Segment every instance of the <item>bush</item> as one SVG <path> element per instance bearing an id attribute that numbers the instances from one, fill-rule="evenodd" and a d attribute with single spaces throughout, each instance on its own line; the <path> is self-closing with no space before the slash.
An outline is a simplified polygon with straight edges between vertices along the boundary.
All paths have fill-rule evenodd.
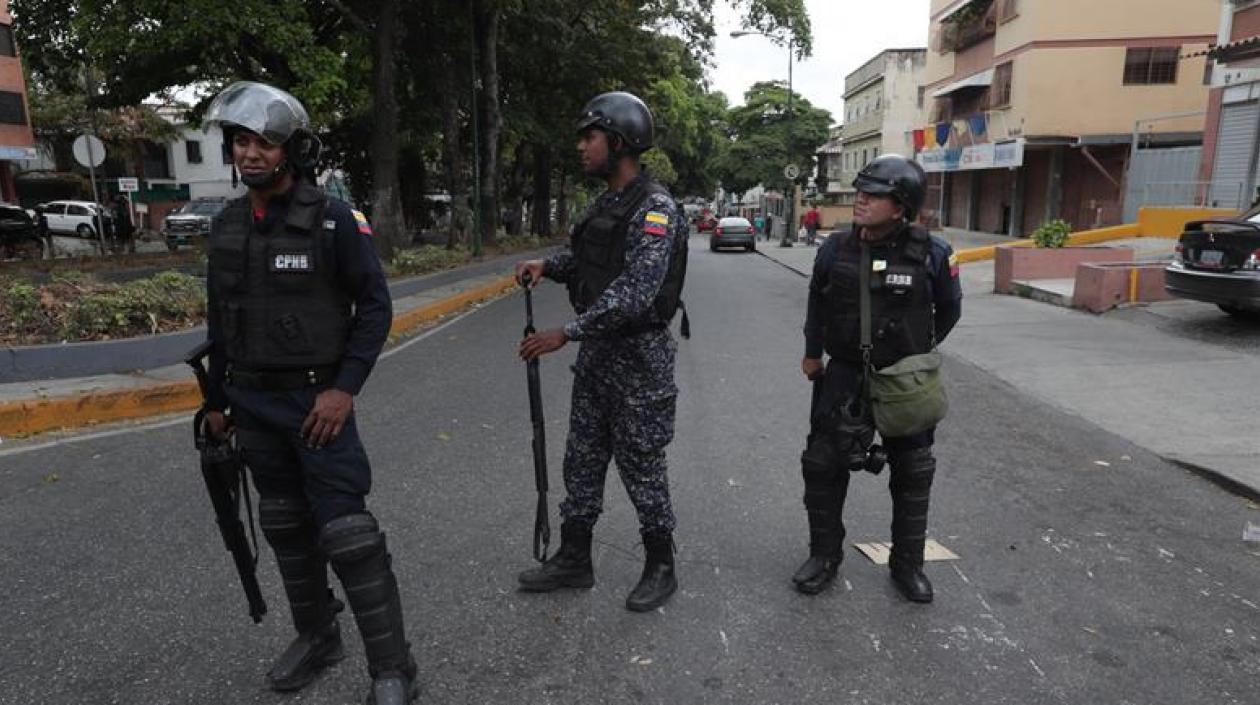
<path id="1" fill-rule="evenodd" d="M 1064 246 L 1071 232 L 1070 224 L 1060 219 L 1056 219 L 1042 224 L 1033 234 L 1032 238 L 1036 246 L 1040 248 L 1060 248 Z"/>
<path id="2" fill-rule="evenodd" d="M 22 282 L 15 282 L 9 284 L 4 290 L 4 317 L 10 329 L 14 332 L 19 332 L 28 328 L 37 320 L 39 312 L 39 295 L 38 290 L 35 286 Z"/>
<path id="3" fill-rule="evenodd" d="M 104 339 L 157 333 L 166 330 L 180 329 L 202 322 L 206 311 L 204 284 L 197 278 L 177 272 L 163 272 L 152 277 L 118 285 L 106 286 L 87 292 L 67 307 L 61 329 L 62 338 L 71 340 Z"/>
<path id="4" fill-rule="evenodd" d="M 391 276 L 417 275 L 452 268 L 466 263 L 470 257 L 470 253 L 462 247 L 453 249 L 432 245 L 425 245 L 418 248 L 399 250 L 387 266 L 387 273 Z"/>

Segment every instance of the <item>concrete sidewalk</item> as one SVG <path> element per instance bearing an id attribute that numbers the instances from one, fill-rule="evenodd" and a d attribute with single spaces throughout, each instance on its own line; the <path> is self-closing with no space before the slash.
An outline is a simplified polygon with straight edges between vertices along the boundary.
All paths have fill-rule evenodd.
<path id="1" fill-rule="evenodd" d="M 1102 317 L 1014 297 L 993 294 L 993 262 L 981 262 L 962 266 L 965 301 L 963 318 L 941 350 L 972 363 L 1024 392 L 1154 452 L 1168 460 L 1205 475 L 1236 492 L 1260 500 L 1260 443 L 1256 439 L 1256 427 L 1260 414 L 1260 397 L 1253 386 L 1260 377 L 1260 354 L 1170 336 L 1156 329 L 1113 317 Z M 806 275 L 813 265 L 814 249 L 764 246 L 761 254 Z M 1157 256 L 1169 243 L 1144 238 L 1114 243 L 1140 245 L 1140 255 Z M 995 428 L 994 433 L 1033 433 L 1036 429 Z"/>

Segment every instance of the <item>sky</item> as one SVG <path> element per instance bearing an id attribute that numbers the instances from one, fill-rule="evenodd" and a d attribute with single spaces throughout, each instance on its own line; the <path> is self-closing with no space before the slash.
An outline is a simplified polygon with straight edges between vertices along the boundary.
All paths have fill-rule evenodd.
<path id="1" fill-rule="evenodd" d="M 926 47 L 929 22 L 929 0 L 805 0 L 812 24 L 813 52 L 805 61 L 795 63 L 793 70 L 793 89 L 814 105 L 831 111 L 834 124 L 839 124 L 843 115 L 844 77 L 887 48 Z M 787 80 L 787 50 L 760 36 L 730 37 L 731 32 L 740 29 L 738 13 L 723 2 L 717 2 L 714 11 L 717 36 L 714 65 L 709 68 L 710 87 L 725 93 L 732 105 L 742 104 L 744 92 L 757 81 Z"/>

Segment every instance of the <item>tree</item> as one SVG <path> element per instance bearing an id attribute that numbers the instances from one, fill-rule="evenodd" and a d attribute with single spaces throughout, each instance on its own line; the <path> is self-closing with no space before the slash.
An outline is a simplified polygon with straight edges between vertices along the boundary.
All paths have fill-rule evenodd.
<path id="1" fill-rule="evenodd" d="M 735 193 L 742 193 L 759 184 L 780 184 L 785 181 L 781 170 L 789 163 L 807 167 L 813 164 L 817 148 L 827 141 L 831 117 L 828 111 L 814 107 L 801 95 L 793 93 L 791 114 L 787 110 L 788 92 L 782 82 L 757 82 L 745 93 L 745 104 L 728 110 L 729 140 L 715 161 L 714 167 L 725 189 Z M 800 184 L 811 170 L 803 167 Z"/>

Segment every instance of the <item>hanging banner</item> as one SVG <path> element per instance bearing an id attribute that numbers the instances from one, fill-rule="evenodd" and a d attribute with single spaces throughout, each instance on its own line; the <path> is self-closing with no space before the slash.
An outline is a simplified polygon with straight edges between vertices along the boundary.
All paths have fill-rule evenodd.
<path id="1" fill-rule="evenodd" d="M 917 160 L 926 172 L 932 173 L 1020 167 L 1024 162 L 1025 140 L 1019 139 L 1012 141 L 972 145 L 973 146 L 923 150 L 918 155 Z"/>

